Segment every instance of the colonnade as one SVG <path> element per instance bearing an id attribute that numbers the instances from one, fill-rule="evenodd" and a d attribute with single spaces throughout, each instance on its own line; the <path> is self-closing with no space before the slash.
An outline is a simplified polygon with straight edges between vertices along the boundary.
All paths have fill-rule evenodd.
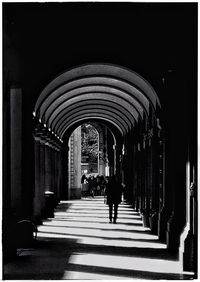
<path id="1" fill-rule="evenodd" d="M 40 124 L 36 126 L 33 134 L 34 140 L 35 169 L 34 197 L 33 198 L 33 217 L 35 220 L 40 222 L 42 218 L 49 216 L 53 216 L 53 208 L 59 201 L 61 196 L 62 182 L 62 142 L 55 140 L 55 136 Z"/>
<path id="2" fill-rule="evenodd" d="M 194 245 L 196 233 L 195 226 L 195 219 L 196 203 L 195 199 L 196 187 L 196 172 L 192 161 L 194 156 L 190 152 L 189 145 L 184 152 L 177 142 L 183 134 L 178 127 L 174 132 L 173 137 L 167 129 L 163 130 L 160 124 L 160 120 L 156 117 L 148 125 L 144 120 L 138 123 L 134 130 L 128 133 L 124 139 L 125 149 L 122 153 L 122 173 L 124 176 L 126 187 L 125 196 L 127 201 L 142 215 L 144 226 L 150 227 L 152 233 L 158 235 L 160 241 L 167 243 L 167 248 L 173 252 L 178 252 L 183 263 L 184 270 L 189 271 L 194 270 L 194 264 L 195 249 Z M 184 139 L 181 143 L 186 143 Z"/>
<path id="3" fill-rule="evenodd" d="M 154 123 L 149 129 L 146 125 L 145 121 L 141 121 L 137 126 L 133 132 L 128 133 L 125 143 L 125 151 L 122 155 L 122 165 L 127 188 L 126 189 L 125 194 L 127 201 L 131 203 L 135 209 L 142 214 L 145 226 L 151 227 L 153 233 L 157 235 L 158 229 L 158 214 L 163 201 L 163 142 L 162 138 L 161 127 L 156 125 L 156 119 Z"/>

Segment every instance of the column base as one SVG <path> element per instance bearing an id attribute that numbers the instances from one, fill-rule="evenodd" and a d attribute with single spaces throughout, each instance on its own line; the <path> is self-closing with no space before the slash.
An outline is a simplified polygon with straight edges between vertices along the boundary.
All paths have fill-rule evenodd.
<path id="1" fill-rule="evenodd" d="M 164 206 L 158 214 L 158 236 L 160 241 L 164 243 L 166 243 L 167 238 L 166 237 L 167 227 L 167 223 L 169 219 L 170 215 L 170 213 L 168 209 Z"/>
<path id="2" fill-rule="evenodd" d="M 144 227 L 150 228 L 148 227 L 150 227 L 149 216 L 147 215 L 142 215 L 142 218 Z"/>
<path id="3" fill-rule="evenodd" d="M 38 215 L 34 215 L 33 218 L 33 222 L 37 225 L 42 225 L 42 214 Z"/>
<path id="4" fill-rule="evenodd" d="M 70 191 L 70 199 L 81 199 L 81 188 L 71 188 Z"/>
<path id="5" fill-rule="evenodd" d="M 180 234 L 181 234 L 180 230 L 180 226 L 178 224 L 178 219 L 175 218 L 174 213 L 172 213 L 169 220 L 167 224 L 167 231 L 166 235 L 167 241 L 167 247 L 170 251 L 175 252 L 179 250 L 180 242 Z"/>
<path id="6" fill-rule="evenodd" d="M 149 217 L 150 227 L 152 234 L 153 234 L 157 235 L 158 233 L 158 213 L 156 212 Z"/>
<path id="7" fill-rule="evenodd" d="M 182 234 L 181 235 L 181 242 L 179 250 L 179 253 L 180 259 L 183 265 L 183 271 L 189 271 L 194 272 L 195 270 L 195 260 L 194 255 L 195 257 L 194 240 L 194 236 L 190 230 L 189 231 L 189 226 L 186 226 Z"/>
<path id="8" fill-rule="evenodd" d="M 149 228 L 150 228 L 150 222 L 149 217 L 150 219 L 149 212 L 145 212 L 144 209 L 141 214 L 142 214 L 143 226 Z"/>

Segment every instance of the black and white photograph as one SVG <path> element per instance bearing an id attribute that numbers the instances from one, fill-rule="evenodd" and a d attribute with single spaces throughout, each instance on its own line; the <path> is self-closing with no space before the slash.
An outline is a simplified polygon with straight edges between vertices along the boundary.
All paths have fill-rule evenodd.
<path id="1" fill-rule="evenodd" d="M 198 2 L 138 2 L 130 1 L 112 2 L 90 1 L 72 2 L 68 1 L 58 2 L 10 2 L 2 1 L 2 8 L 2 280 L 198 280 L 198 193 L 197 189 L 198 163 L 197 121 L 198 103 Z"/>

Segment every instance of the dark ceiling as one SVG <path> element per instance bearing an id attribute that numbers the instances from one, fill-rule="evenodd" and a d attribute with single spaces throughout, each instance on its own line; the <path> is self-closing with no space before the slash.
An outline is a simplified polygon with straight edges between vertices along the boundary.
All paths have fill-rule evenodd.
<path id="1" fill-rule="evenodd" d="M 36 92 L 40 92 L 54 77 L 72 67 L 83 64 L 101 62 L 117 64 L 133 69 L 147 79 L 155 86 L 158 80 L 160 81 L 165 73 L 169 70 L 183 69 L 196 71 L 197 53 L 197 3 L 116 3 L 87 2 L 75 3 L 32 3 L 3 3 L 4 53 L 5 69 L 9 63 L 9 48 L 17 57 L 20 62 L 19 67 L 22 76 Z"/>

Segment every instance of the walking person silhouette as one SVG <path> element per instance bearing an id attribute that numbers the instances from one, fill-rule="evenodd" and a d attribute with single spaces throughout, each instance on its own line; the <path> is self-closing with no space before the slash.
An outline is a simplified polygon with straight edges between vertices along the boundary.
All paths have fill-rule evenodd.
<path id="1" fill-rule="evenodd" d="M 112 219 L 113 207 L 114 205 L 114 212 L 113 223 L 115 223 L 116 224 L 118 212 L 118 206 L 121 202 L 122 191 L 122 187 L 118 177 L 119 176 L 115 175 L 111 177 L 106 185 L 106 189 L 105 193 L 107 197 L 107 204 L 109 207 L 109 222 L 112 223 Z"/>

